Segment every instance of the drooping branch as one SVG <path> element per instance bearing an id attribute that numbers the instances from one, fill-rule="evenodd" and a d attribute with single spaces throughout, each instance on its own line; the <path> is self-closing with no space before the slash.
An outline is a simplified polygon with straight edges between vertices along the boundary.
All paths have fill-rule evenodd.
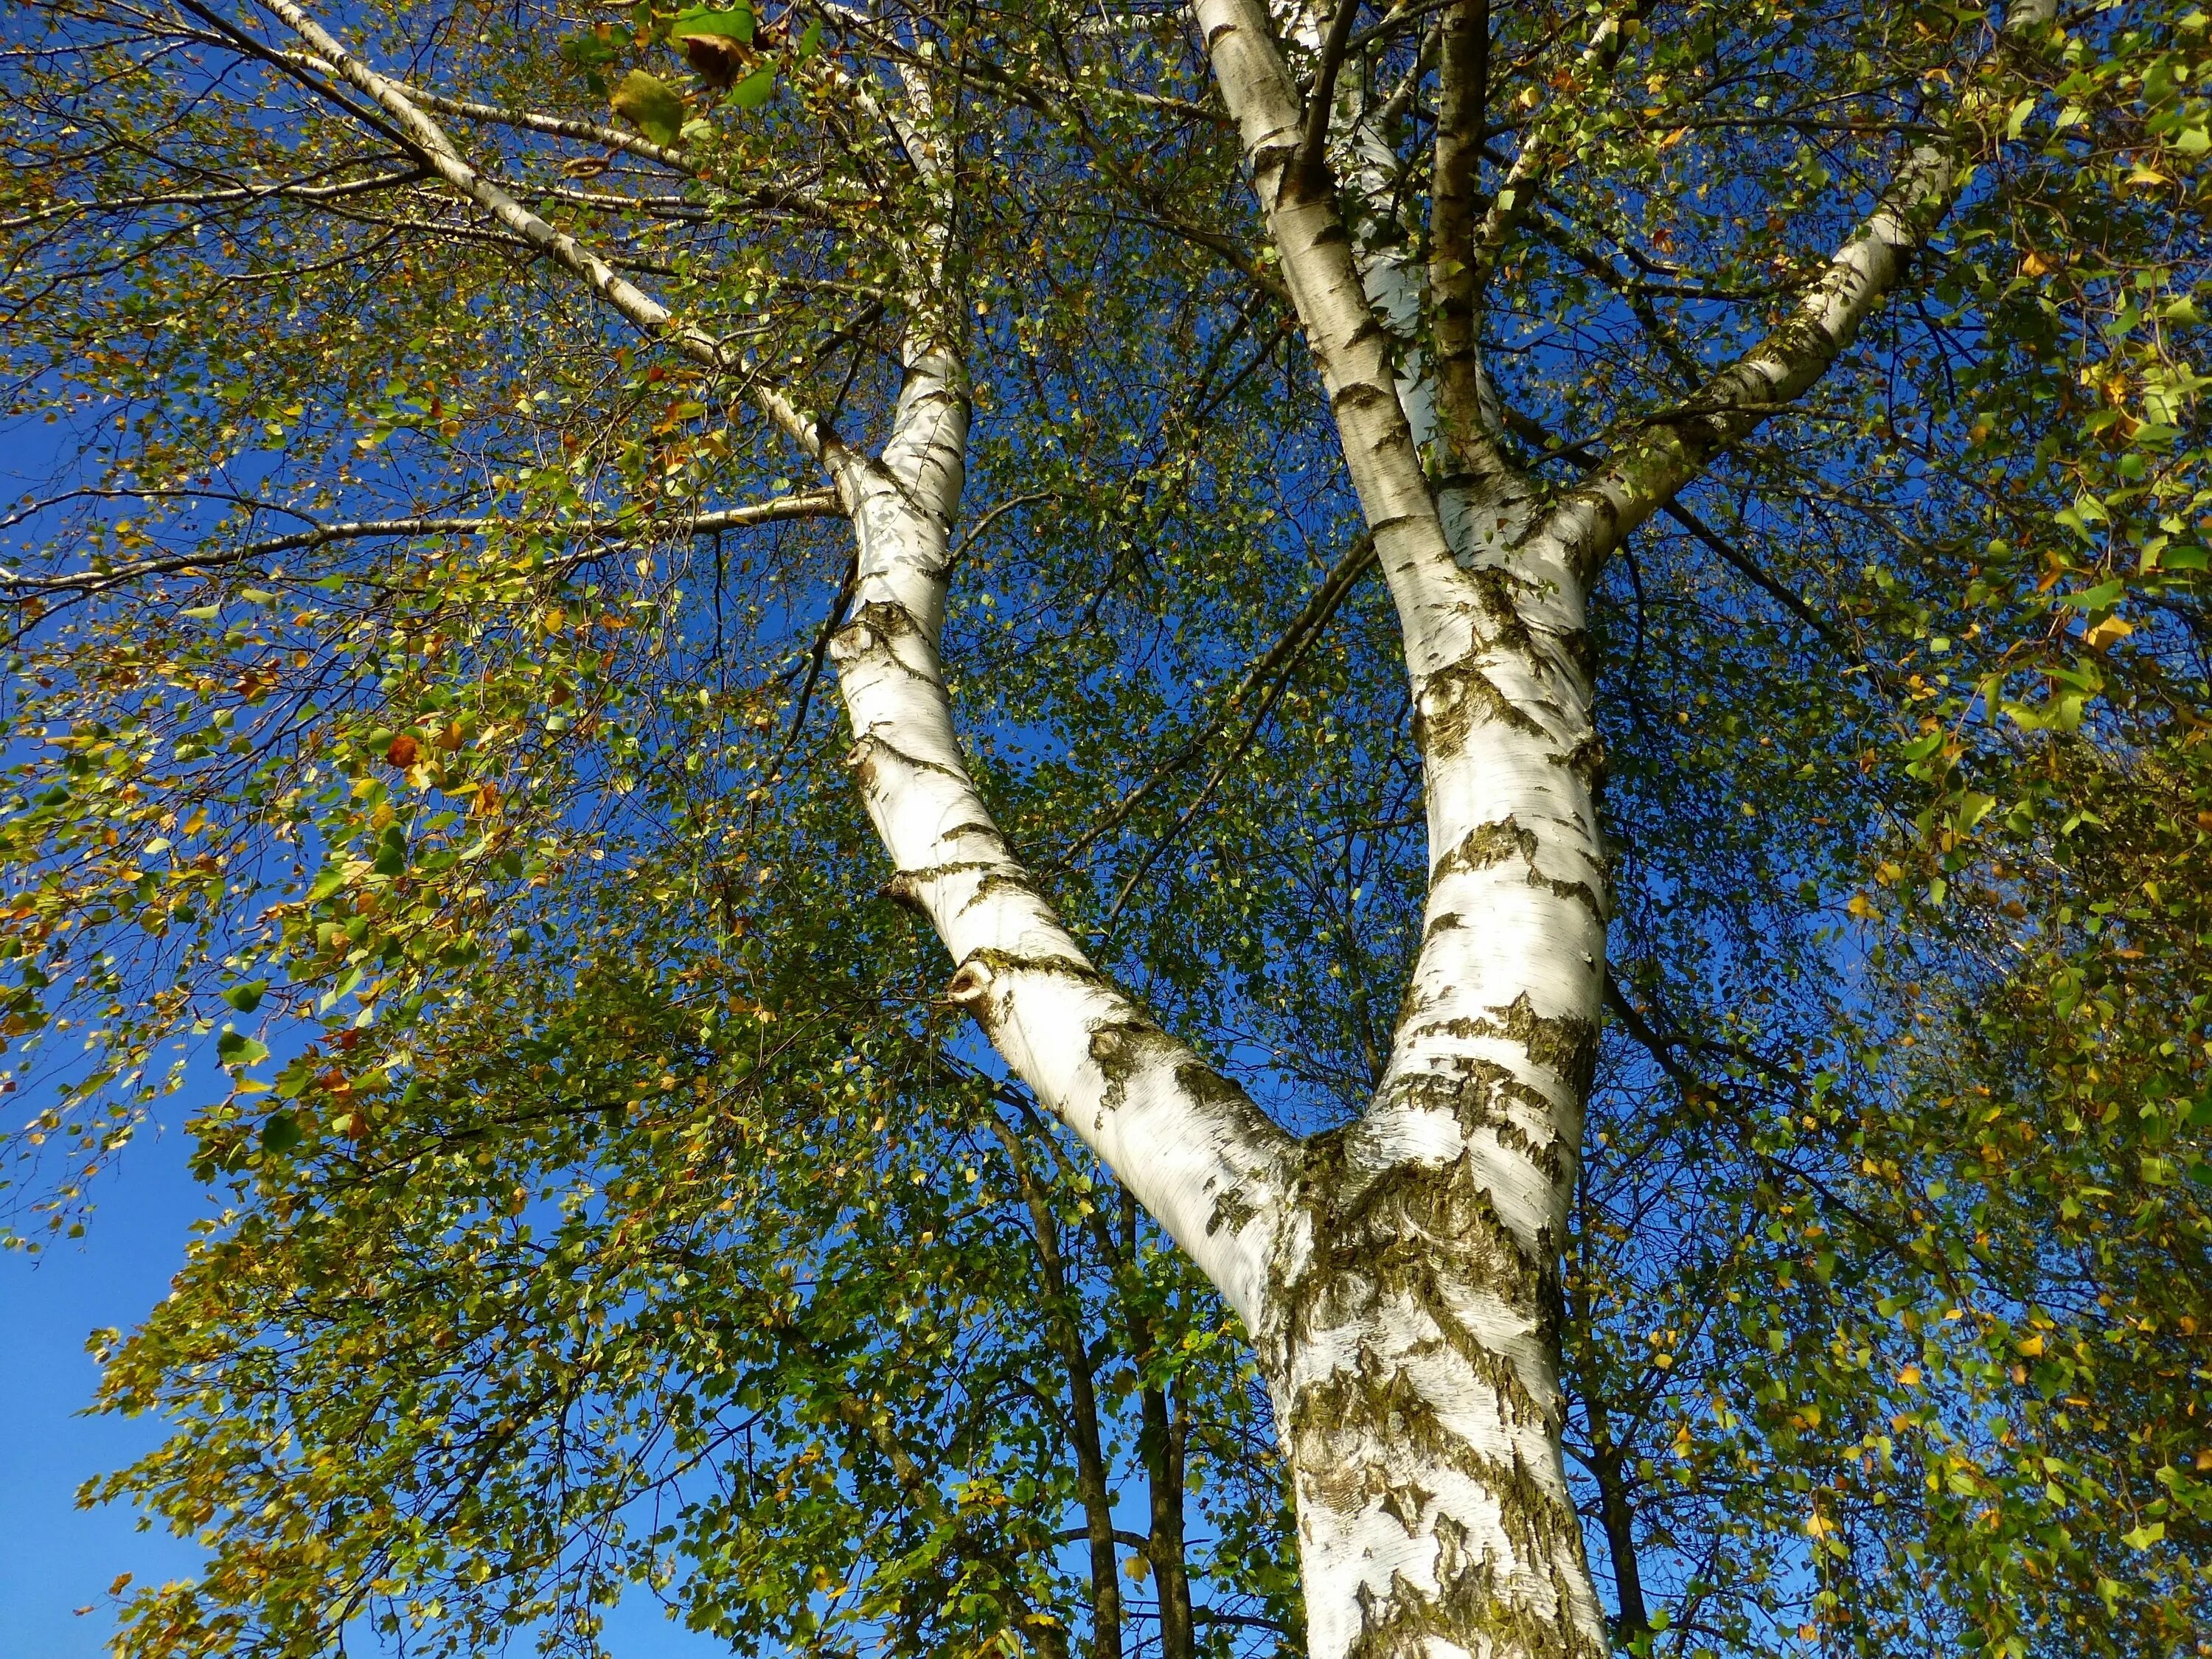
<path id="1" fill-rule="evenodd" d="M 435 173 L 512 234 L 582 281 L 618 314 L 647 334 L 667 342 L 691 360 L 718 371 L 737 368 L 720 342 L 629 282 L 606 259 L 529 210 L 465 158 L 443 131 L 403 87 L 362 61 L 292 0 L 254 0 L 296 33 L 335 76 L 371 99 L 385 118 L 374 123 L 379 131 L 394 134 Z M 752 396 L 775 424 L 811 456 L 820 453 L 817 424 L 772 388 L 756 383 Z"/>
<path id="2" fill-rule="evenodd" d="M 58 592 L 97 594 L 151 576 L 199 574 L 254 562 L 282 554 L 357 540 L 489 535 L 515 527 L 514 520 L 495 516 L 425 517 L 324 523 L 232 548 L 149 559 L 111 568 L 37 577 L 0 570 L 0 600 Z M 556 526 L 564 533 L 617 536 L 610 546 L 631 545 L 655 532 L 704 535 L 793 520 L 840 516 L 842 511 L 834 493 L 822 489 L 642 526 L 635 520 L 583 520 L 565 521 Z"/>
<path id="3" fill-rule="evenodd" d="M 185 191 L 108 198 L 62 199 L 28 212 L 0 219 L 0 231 L 9 231 L 74 215 L 131 213 L 164 208 L 199 208 L 286 199 L 325 202 L 404 187 L 419 182 L 428 175 L 418 167 L 376 173 L 366 179 L 320 185 L 297 179 L 264 185 L 245 185 L 217 190 Z M 344 165 L 360 165 L 379 158 L 365 157 Z"/>
<path id="4" fill-rule="evenodd" d="M 1116 801 L 1102 819 L 1079 836 L 1060 857 L 1070 863 L 1100 839 L 1115 830 L 1158 787 L 1192 763 L 1241 708 L 1256 688 L 1278 684 L 1332 617 L 1374 557 L 1372 537 L 1364 535 L 1329 568 L 1301 611 L 1262 654 L 1253 661 L 1215 711 L 1182 747 L 1153 769 L 1140 784 Z"/>

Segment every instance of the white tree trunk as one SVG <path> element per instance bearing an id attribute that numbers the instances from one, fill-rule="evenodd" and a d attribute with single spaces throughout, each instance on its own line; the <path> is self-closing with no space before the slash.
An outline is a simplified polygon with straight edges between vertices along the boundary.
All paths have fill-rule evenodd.
<path id="1" fill-rule="evenodd" d="M 1425 776 L 1431 875 L 1423 941 L 1382 1086 L 1360 1121 L 1305 1146 L 1286 1209 L 1261 1346 L 1295 1484 L 1311 1656 L 1324 1659 L 1423 1654 L 1600 1656 L 1609 1648 L 1559 1454 L 1559 1268 L 1602 988 L 1605 877 L 1593 791 L 1596 752 L 1577 574 L 1521 556 L 1518 496 L 1456 500 L 1449 534 L 1420 459 L 1433 395 L 1399 343 L 1412 334 L 1413 270 L 1402 252 L 1342 223 L 1330 183 L 1294 175 L 1305 118 L 1256 0 L 1200 0 L 1199 20 L 1323 381 L 1403 628 Z M 1369 156 L 1358 131 L 1342 153 L 1354 202 L 1372 199 Z"/>

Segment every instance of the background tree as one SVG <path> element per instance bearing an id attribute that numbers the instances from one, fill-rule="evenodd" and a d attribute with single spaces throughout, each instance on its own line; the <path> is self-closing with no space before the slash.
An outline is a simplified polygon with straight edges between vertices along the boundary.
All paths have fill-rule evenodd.
<path id="1" fill-rule="evenodd" d="M 170 1445 L 107 1483 L 207 1539 L 210 1572 L 131 1601 L 124 1640 L 139 1652 L 322 1651 L 351 1621 L 456 1651 L 518 1626 L 584 1651 L 617 1585 L 641 1582 L 740 1647 L 1356 1648 L 2172 1651 L 2204 1611 L 2196 1418 L 2205 1030 L 2190 884 L 2203 687 L 2192 164 L 2207 147 L 2197 14 L 1431 7 L 1090 11 L 307 12 L 66 3 L 12 26 L 9 313 L 21 407 L 71 423 L 76 471 L 24 502 L 11 721 L 27 742 L 10 836 L 12 991 L 27 1187 L 57 1227 L 173 1079 L 172 1036 L 212 1036 L 234 1089 L 194 1118 L 204 1178 L 229 1188 L 173 1299 L 110 1356 L 107 1403 L 177 1415 Z M 874 886 L 842 773 L 891 855 Z"/>

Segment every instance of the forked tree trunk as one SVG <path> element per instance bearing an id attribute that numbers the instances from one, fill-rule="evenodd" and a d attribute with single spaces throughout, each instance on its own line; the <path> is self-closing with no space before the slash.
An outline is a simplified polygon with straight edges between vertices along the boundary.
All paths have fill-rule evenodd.
<path id="1" fill-rule="evenodd" d="M 1460 1652 L 1580 1659 L 1608 1649 L 1561 1457 L 1559 1264 L 1595 1047 L 1603 958 L 1605 886 L 1593 791 L 1597 752 L 1575 598 L 1478 561 L 1468 650 L 1416 681 L 1432 852 L 1423 945 L 1377 1097 L 1358 1121 L 1302 1146 L 1289 1191 L 1261 1344 L 1294 1481 L 1313 1659 L 1368 1659 Z M 1476 556 L 1503 560 L 1505 538 Z"/>

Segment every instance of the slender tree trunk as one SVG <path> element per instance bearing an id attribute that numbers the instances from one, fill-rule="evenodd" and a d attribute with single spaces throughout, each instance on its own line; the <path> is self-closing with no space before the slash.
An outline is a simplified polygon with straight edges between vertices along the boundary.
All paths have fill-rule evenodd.
<path id="1" fill-rule="evenodd" d="M 1114 1532 L 1113 1506 L 1093 1371 L 1073 1291 L 1068 1282 L 1057 1224 L 1047 1196 L 1036 1179 L 1018 1136 L 999 1125 L 1000 1142 L 1008 1149 L 1029 1211 L 1044 1284 L 1046 1322 L 1050 1340 L 1068 1374 L 1071 1417 L 1070 1437 L 1077 1456 L 1077 1498 L 1083 1510 L 1090 1567 L 1092 1623 L 1091 1659 L 1121 1659 L 1124 1622 Z"/>
<path id="2" fill-rule="evenodd" d="M 1184 1520 L 1186 1426 L 1171 1386 L 1144 1382 L 1139 1387 L 1140 1420 L 1139 1449 L 1146 1471 L 1149 1504 L 1148 1553 L 1158 1602 L 1160 1659 L 1192 1659 L 1194 1638 L 1187 1565 Z M 1139 1240 L 1138 1206 L 1124 1188 L 1121 1209 L 1121 1231 L 1116 1238 L 1100 1216 L 1096 1231 L 1128 1274 L 1133 1292 Z M 1139 1304 L 1126 1292 L 1121 1299 L 1129 1310 L 1127 1322 L 1131 1353 L 1140 1367 L 1155 1350 L 1156 1333 Z"/>
<path id="3" fill-rule="evenodd" d="M 1161 1659 L 1192 1659 L 1194 1635 L 1187 1562 L 1184 1522 L 1187 1424 L 1181 1409 L 1178 1391 L 1171 1387 L 1145 1389 L 1142 1400 L 1144 1449 L 1148 1469 L 1151 1501 L 1151 1553 L 1159 1606 Z"/>
<path id="4" fill-rule="evenodd" d="M 1607 1413 L 1601 1404 L 1592 1399 L 1585 1404 L 1592 1438 L 1591 1471 L 1598 1488 L 1601 1523 L 1604 1531 L 1615 1585 L 1617 1607 L 1616 1634 L 1625 1640 L 1649 1632 L 1650 1626 L 1634 1541 L 1632 1506 L 1629 1502 L 1625 1449 L 1612 1435 Z"/>

